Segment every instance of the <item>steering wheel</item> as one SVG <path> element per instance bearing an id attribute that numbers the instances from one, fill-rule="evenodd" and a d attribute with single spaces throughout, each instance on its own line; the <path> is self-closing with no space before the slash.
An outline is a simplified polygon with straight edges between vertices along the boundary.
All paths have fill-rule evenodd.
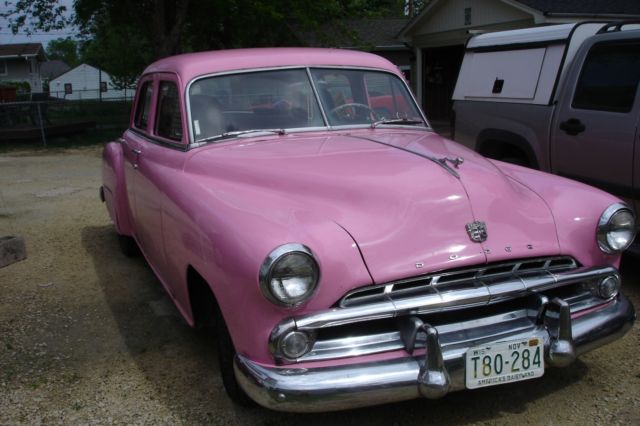
<path id="1" fill-rule="evenodd" d="M 369 114 L 367 115 L 375 121 L 378 117 L 375 111 L 367 105 L 360 103 L 345 103 L 334 108 L 330 110 L 328 114 L 334 116 L 339 119 L 344 120 L 353 121 L 357 118 L 356 109 L 362 109 L 364 110 Z"/>

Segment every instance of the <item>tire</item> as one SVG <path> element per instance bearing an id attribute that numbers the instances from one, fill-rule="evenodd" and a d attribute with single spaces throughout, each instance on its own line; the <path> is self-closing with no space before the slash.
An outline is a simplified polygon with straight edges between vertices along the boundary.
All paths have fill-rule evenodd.
<path id="1" fill-rule="evenodd" d="M 528 160 L 523 156 L 507 156 L 498 159 L 501 161 L 525 167 L 527 167 L 531 168 L 531 166 Z"/>
<path id="2" fill-rule="evenodd" d="M 139 257 L 141 254 L 139 247 L 135 241 L 132 237 L 118 234 L 118 241 L 120 249 L 123 254 L 128 257 Z"/>
<path id="3" fill-rule="evenodd" d="M 216 326 L 215 328 L 219 362 L 220 372 L 225 390 L 230 399 L 235 403 L 244 407 L 253 407 L 257 404 L 248 396 L 237 382 L 234 371 L 234 360 L 236 353 L 233 343 L 219 308 L 216 307 L 216 316 L 215 320 Z"/>

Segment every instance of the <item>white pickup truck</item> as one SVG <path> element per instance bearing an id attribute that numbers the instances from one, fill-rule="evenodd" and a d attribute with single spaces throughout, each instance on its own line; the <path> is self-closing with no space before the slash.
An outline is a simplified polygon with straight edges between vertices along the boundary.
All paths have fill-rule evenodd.
<path id="1" fill-rule="evenodd" d="M 582 181 L 635 201 L 636 211 L 640 211 L 640 135 L 638 130 L 640 118 L 640 94 L 637 87 L 640 77 L 640 25 L 628 23 L 585 22 L 483 34 L 473 37 L 468 43 L 454 94 L 454 139 L 489 157 L 555 173 Z"/>

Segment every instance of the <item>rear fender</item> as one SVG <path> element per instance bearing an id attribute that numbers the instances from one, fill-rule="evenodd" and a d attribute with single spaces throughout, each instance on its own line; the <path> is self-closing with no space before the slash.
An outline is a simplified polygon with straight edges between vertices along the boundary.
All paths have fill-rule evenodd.
<path id="1" fill-rule="evenodd" d="M 122 235 L 133 236 L 133 229 L 131 225 L 124 172 L 124 157 L 122 149 L 122 145 L 118 140 L 107 144 L 103 151 L 103 163 L 102 167 L 103 187 L 104 200 L 109 214 L 116 227 L 117 232 Z"/>

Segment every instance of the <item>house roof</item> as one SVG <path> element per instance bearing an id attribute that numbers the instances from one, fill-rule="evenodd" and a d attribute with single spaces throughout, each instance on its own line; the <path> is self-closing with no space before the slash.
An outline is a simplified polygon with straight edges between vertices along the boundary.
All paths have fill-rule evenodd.
<path id="1" fill-rule="evenodd" d="M 528 12 L 534 14 L 539 14 L 545 16 L 568 17 L 580 19 L 599 18 L 613 20 L 637 18 L 640 16 L 640 1 L 636 0 L 499 0 L 504 3 Z M 401 38 L 405 37 L 423 18 L 431 13 L 442 0 L 431 0 L 421 12 L 410 20 L 407 24 L 396 33 L 396 37 Z"/>
<path id="2" fill-rule="evenodd" d="M 515 0 L 519 3 L 547 14 L 570 14 L 575 15 L 579 14 L 590 15 L 610 15 L 617 14 L 640 15 L 640 2 L 637 0 Z"/>
<path id="3" fill-rule="evenodd" d="M 382 50 L 391 48 L 400 49 L 406 49 L 405 45 L 398 40 L 396 36 L 405 25 L 409 22 L 410 18 L 378 18 L 374 19 L 357 19 L 337 21 L 328 23 L 322 27 L 318 34 L 311 32 L 298 32 L 298 37 L 303 44 L 313 47 L 328 47 L 326 46 L 345 48 L 371 48 L 375 50 Z M 327 37 L 321 36 L 331 34 Z"/>
<path id="4" fill-rule="evenodd" d="M 44 51 L 43 47 L 41 43 L 22 43 L 20 44 L 0 44 L 0 58 L 28 57 L 33 56 L 39 56 L 41 60 L 45 59 Z"/>
<path id="5" fill-rule="evenodd" d="M 43 62 L 40 66 L 40 73 L 42 78 L 52 79 L 63 74 L 71 69 L 71 67 L 61 60 L 50 60 Z"/>
<path id="6" fill-rule="evenodd" d="M 396 36 L 401 29 L 408 23 L 409 18 L 384 18 L 380 19 L 369 19 L 351 20 L 345 21 L 345 25 L 354 32 L 357 38 L 355 45 L 352 40 L 352 45 L 340 46 L 341 47 L 356 47 L 364 45 L 372 46 L 376 48 L 395 47 L 404 47 L 404 45 L 397 40 Z"/>

